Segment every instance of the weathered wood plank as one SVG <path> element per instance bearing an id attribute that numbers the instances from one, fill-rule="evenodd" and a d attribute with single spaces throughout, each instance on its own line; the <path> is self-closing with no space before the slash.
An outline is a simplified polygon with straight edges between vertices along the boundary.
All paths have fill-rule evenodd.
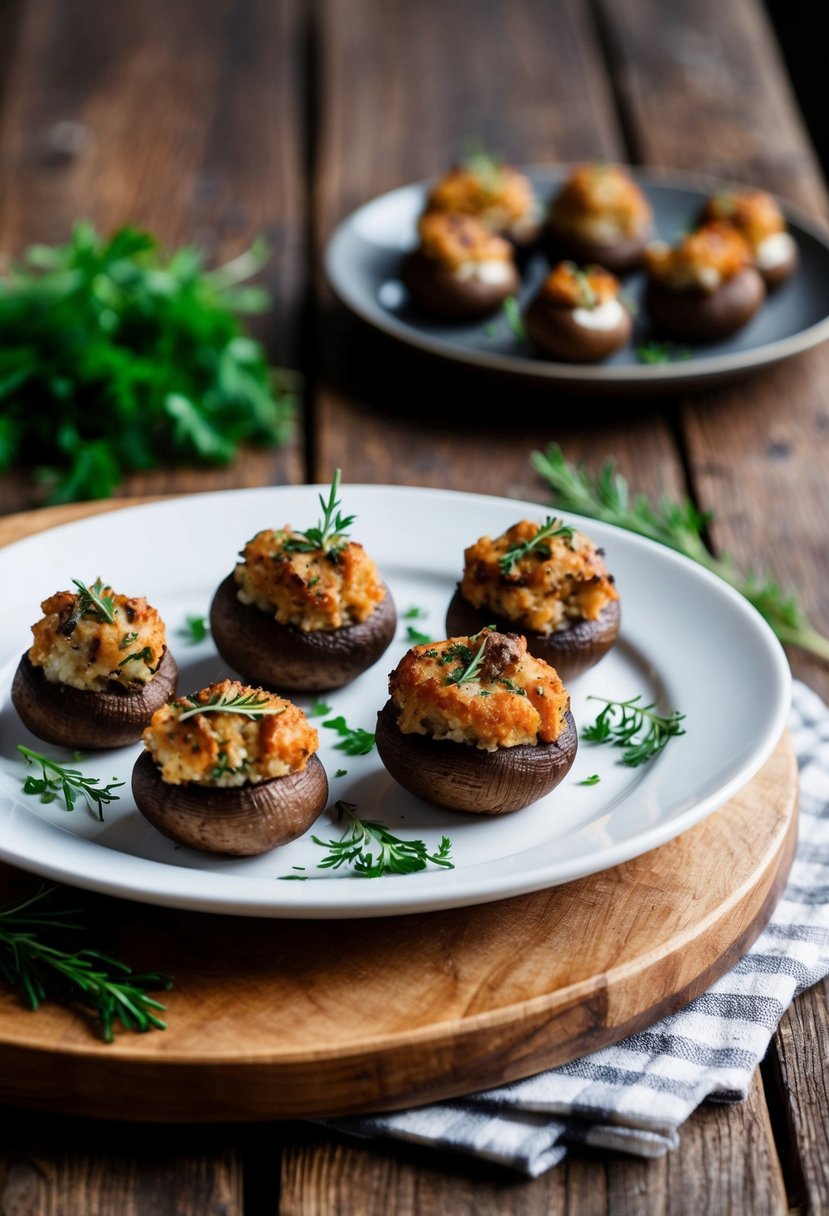
<path id="1" fill-rule="evenodd" d="M 76 218 L 89 218 L 103 232 L 128 222 L 151 230 L 166 245 L 196 243 L 213 264 L 234 256 L 263 234 L 274 253 L 262 276 L 274 299 L 274 311 L 254 326 L 278 362 L 296 366 L 298 355 L 296 324 L 304 286 L 305 212 L 302 135 L 302 65 L 303 9 L 299 0 L 218 0 L 206 5 L 193 0 L 171 6 L 160 0 L 134 5 L 127 0 L 38 0 L 24 7 L 0 121 L 0 252 L 15 257 L 30 241 L 62 242 Z M 297 442 L 280 450 L 246 455 L 232 469 L 195 469 L 173 474 L 164 471 L 130 479 L 122 493 L 138 494 L 303 480 L 304 468 Z M 9 477 L 0 482 L 0 511 L 34 505 L 38 497 L 26 478 Z"/>

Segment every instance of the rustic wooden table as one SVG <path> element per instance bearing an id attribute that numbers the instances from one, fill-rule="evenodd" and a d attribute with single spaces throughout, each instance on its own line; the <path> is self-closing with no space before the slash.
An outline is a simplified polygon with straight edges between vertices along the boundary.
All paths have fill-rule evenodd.
<path id="1" fill-rule="evenodd" d="M 818 350 L 731 388 L 649 404 L 549 400 L 426 366 L 364 331 L 334 308 L 321 276 L 322 249 L 335 223 L 357 204 L 385 189 L 436 172 L 471 132 L 520 163 L 565 161 L 599 155 L 636 163 L 690 168 L 759 183 L 826 219 L 827 196 L 772 34 L 759 0 L 510 0 L 510 4 L 395 0 L 142 0 L 0 0 L 0 251 L 17 253 L 27 242 L 63 240 L 73 218 L 87 216 L 104 229 L 129 220 L 154 230 L 167 242 L 197 241 L 216 259 L 236 253 L 261 232 L 276 250 L 266 275 L 277 305 L 263 332 L 277 361 L 303 370 L 307 383 L 305 419 L 291 445 L 219 471 L 179 471 L 132 479 L 122 492 L 137 494 L 324 479 L 340 464 L 349 480 L 424 485 L 544 498 L 527 454 L 553 440 L 595 469 L 612 454 L 634 485 L 651 494 L 686 495 L 716 513 L 711 542 L 744 563 L 763 562 L 800 591 L 809 614 L 826 630 L 829 433 L 829 349 Z M 532 1183 L 447 1157 L 344 1141 L 305 1125 L 177 1127 L 114 1125 L 7 1110 L 0 1154 L 0 1212 L 81 1214 L 430 1213 L 815 1212 L 829 1209 L 829 986 L 807 991 L 786 1014 L 744 1105 L 701 1108 L 684 1127 L 679 1149 L 656 1161 L 580 1156 Z M 15 475 L 0 480 L 0 510 L 12 512 L 36 505 L 29 481 Z M 792 652 L 794 672 L 829 697 L 829 670 Z"/>

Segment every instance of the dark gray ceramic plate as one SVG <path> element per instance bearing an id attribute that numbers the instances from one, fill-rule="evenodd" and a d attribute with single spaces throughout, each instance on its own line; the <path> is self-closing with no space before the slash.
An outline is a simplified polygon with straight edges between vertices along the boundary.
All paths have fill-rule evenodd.
<path id="1" fill-rule="evenodd" d="M 625 276 L 624 289 L 636 312 L 633 343 L 599 365 L 581 366 L 546 360 L 517 338 L 503 312 L 484 322 L 464 323 L 438 322 L 424 317 L 410 302 L 398 275 L 402 255 L 416 245 L 416 226 L 429 183 L 422 182 L 396 189 L 360 207 L 337 228 L 326 251 L 326 270 L 333 289 L 347 307 L 371 325 L 414 348 L 477 368 L 514 376 L 524 381 L 596 392 L 674 390 L 708 386 L 786 359 L 829 338 L 829 234 L 813 221 L 780 200 L 799 250 L 800 267 L 794 276 L 769 296 L 760 313 L 741 332 L 719 343 L 673 344 L 671 362 L 644 364 L 636 350 L 651 339 L 647 319 L 639 305 L 645 284 L 641 272 Z M 647 194 L 654 209 L 656 235 L 673 243 L 693 221 L 703 199 L 733 184 L 681 172 L 630 170 Z M 547 202 L 569 171 L 570 166 L 527 168 L 542 201 Z M 519 299 L 522 306 L 535 291 L 548 265 L 540 253 L 527 263 Z"/>

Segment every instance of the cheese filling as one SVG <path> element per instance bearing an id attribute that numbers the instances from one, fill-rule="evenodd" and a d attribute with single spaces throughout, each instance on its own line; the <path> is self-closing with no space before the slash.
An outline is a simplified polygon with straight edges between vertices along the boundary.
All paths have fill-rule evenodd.
<path id="1" fill-rule="evenodd" d="M 454 270 L 454 277 L 463 283 L 474 280 L 493 286 L 503 284 L 512 280 L 512 268 L 510 263 L 502 261 L 490 260 L 479 261 L 471 260 L 463 263 Z"/>
<path id="2" fill-rule="evenodd" d="M 591 309 L 577 308 L 573 311 L 573 318 L 576 323 L 588 329 L 606 331 L 615 329 L 620 323 L 624 315 L 624 308 L 618 299 L 609 299 Z"/>
<path id="3" fill-rule="evenodd" d="M 758 268 L 762 270 L 770 270 L 788 261 L 794 252 L 794 240 L 788 232 L 778 232 L 767 237 L 755 248 L 755 261 Z"/>

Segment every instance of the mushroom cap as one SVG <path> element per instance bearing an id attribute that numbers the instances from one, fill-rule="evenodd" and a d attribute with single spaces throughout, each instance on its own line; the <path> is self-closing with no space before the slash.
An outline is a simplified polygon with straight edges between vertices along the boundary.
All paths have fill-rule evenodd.
<path id="1" fill-rule="evenodd" d="M 401 732 L 397 725 L 397 709 L 390 699 L 378 714 L 376 733 L 377 750 L 386 769 L 399 784 L 421 799 L 452 810 L 491 815 L 498 815 L 522 809 L 546 795 L 559 784 L 571 767 L 577 751 L 577 733 L 572 716 L 568 710 L 566 730 L 553 742 L 502 748 L 490 752 L 462 743 Z"/>
<path id="2" fill-rule="evenodd" d="M 754 267 L 748 266 L 721 284 L 714 292 L 673 290 L 651 278 L 646 289 L 645 303 L 651 319 L 657 328 L 676 338 L 702 341 L 722 339 L 736 332 L 749 322 L 761 307 L 766 295 L 763 279 Z"/>
<path id="3" fill-rule="evenodd" d="M 574 316 L 576 310 L 551 304 L 541 296 L 535 296 L 524 313 L 524 322 L 528 336 L 535 345 L 546 354 L 563 361 L 577 363 L 590 363 L 597 362 L 607 357 L 629 341 L 633 326 L 632 319 L 627 309 L 622 306 L 617 324 L 609 328 L 593 328 L 580 324 Z"/>
<path id="4" fill-rule="evenodd" d="M 461 280 L 448 268 L 416 250 L 405 258 L 401 271 L 401 277 L 416 304 L 426 312 L 439 318 L 459 320 L 486 316 L 498 309 L 506 298 L 516 293 L 521 281 L 514 264 L 507 262 L 509 277 L 497 284 L 487 283 L 475 277 Z"/>
<path id="5" fill-rule="evenodd" d="M 794 273 L 799 263 L 799 256 L 797 248 L 793 243 L 789 255 L 774 266 L 757 268 L 765 284 L 767 291 L 771 291 L 778 287 Z"/>
<path id="6" fill-rule="evenodd" d="M 349 683 L 378 660 L 393 640 L 397 625 L 396 609 L 389 591 L 365 621 L 330 631 L 319 630 L 307 632 L 280 623 L 253 605 L 245 605 L 237 597 L 237 586 L 231 574 L 218 587 L 210 608 L 211 631 L 219 653 L 247 682 L 267 688 L 314 692 L 336 689 Z"/>
<path id="7" fill-rule="evenodd" d="M 132 691 L 113 683 L 110 689 L 100 692 L 83 690 L 47 680 L 41 668 L 33 666 L 26 653 L 22 656 L 13 680 L 11 696 L 15 708 L 25 726 L 39 738 L 60 746 L 93 750 L 121 747 L 138 741 L 155 711 L 175 694 L 179 670 L 172 655 L 166 647 L 154 678 L 143 689 Z"/>
<path id="8" fill-rule="evenodd" d="M 488 611 L 476 608 L 467 601 L 458 586 L 447 609 L 446 628 L 448 636 L 470 635 L 493 623 L 500 632 L 521 632 L 526 639 L 528 652 L 537 658 L 544 660 L 554 667 L 565 685 L 596 664 L 611 648 L 618 637 L 621 619 L 621 609 L 619 600 L 608 601 L 596 621 L 581 620 L 574 623 L 570 628 L 546 634 L 524 629 L 520 624 Z"/>
<path id="9" fill-rule="evenodd" d="M 601 243 L 590 241 L 573 233 L 550 218 L 545 226 L 541 240 L 542 247 L 551 263 L 555 263 L 563 258 L 571 260 L 580 265 L 594 263 L 616 274 L 624 273 L 637 268 L 642 263 L 644 251 L 651 238 L 652 229 L 650 224 L 645 225 L 640 232 L 631 236 L 624 236 L 610 243 Z"/>
<path id="10" fill-rule="evenodd" d="M 132 791 L 139 810 L 156 829 L 175 842 L 201 851 L 238 856 L 253 856 L 269 851 L 302 835 L 324 810 L 328 797 L 328 779 L 317 755 L 312 755 L 304 770 L 258 783 L 226 788 L 191 784 L 174 785 L 164 782 L 149 752 L 145 750 L 135 763 L 132 776 Z"/>

